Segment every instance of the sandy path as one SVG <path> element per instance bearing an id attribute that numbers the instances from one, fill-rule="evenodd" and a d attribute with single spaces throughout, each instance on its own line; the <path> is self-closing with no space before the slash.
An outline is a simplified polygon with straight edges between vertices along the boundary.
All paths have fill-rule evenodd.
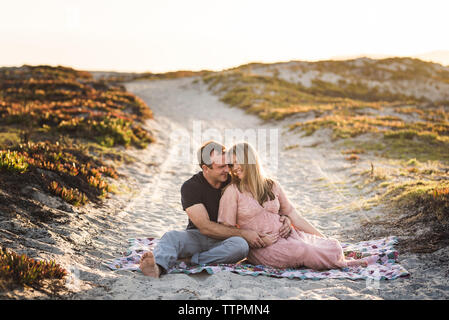
<path id="1" fill-rule="evenodd" d="M 158 142 L 147 150 L 131 152 L 141 161 L 131 166 L 123 167 L 119 170 L 133 179 L 136 196 L 109 222 L 109 229 L 94 239 L 93 249 L 86 253 L 95 263 L 90 263 L 78 274 L 82 280 L 97 283 L 95 287 L 83 288 L 83 292 L 73 295 L 75 299 L 283 299 L 445 299 L 449 298 L 448 269 L 440 266 L 448 264 L 449 254 L 443 249 L 431 255 L 400 255 L 400 263 L 412 273 L 410 278 L 391 281 L 381 281 L 378 287 L 368 287 L 366 281 L 336 280 L 296 280 L 280 279 L 261 276 L 252 277 L 223 272 L 215 275 L 189 275 L 178 274 L 166 275 L 159 279 L 148 278 L 137 272 L 121 271 L 113 272 L 101 265 L 101 260 L 117 256 L 126 249 L 126 238 L 160 236 L 170 229 L 185 229 L 187 218 L 181 207 L 179 190 L 182 182 L 200 170 L 198 166 L 170 155 L 176 154 L 178 143 L 169 137 L 171 132 L 186 132 L 192 136 L 193 121 L 203 120 L 203 129 L 214 128 L 221 132 L 228 128 L 257 129 L 281 128 L 286 123 L 264 124 L 255 116 L 246 114 L 240 109 L 230 108 L 208 92 L 206 87 L 200 81 L 194 82 L 195 77 L 172 80 L 132 82 L 126 84 L 127 89 L 144 99 L 154 112 L 155 120 L 149 120 L 147 124 L 155 132 Z M 361 209 L 364 197 L 358 189 L 352 188 L 349 182 L 354 166 L 346 161 L 342 155 L 334 151 L 323 132 L 304 138 L 282 131 L 279 137 L 279 167 L 266 170 L 281 183 L 299 212 L 326 234 L 337 238 L 342 241 L 352 241 L 345 235 L 346 231 L 356 228 L 359 218 L 368 214 Z M 317 148 L 304 147 L 317 142 L 322 142 Z M 283 148 L 296 144 L 300 146 L 287 150 Z M 370 168 L 365 161 L 358 165 Z M 375 208 L 370 214 L 378 213 Z"/>

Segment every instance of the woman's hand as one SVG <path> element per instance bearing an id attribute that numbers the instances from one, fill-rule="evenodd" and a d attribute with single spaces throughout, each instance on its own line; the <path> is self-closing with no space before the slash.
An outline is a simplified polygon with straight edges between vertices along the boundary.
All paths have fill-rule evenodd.
<path id="1" fill-rule="evenodd" d="M 261 237 L 261 238 L 264 242 L 266 247 L 271 245 L 277 242 L 279 238 L 280 235 L 277 233 L 273 234 L 266 234 L 262 236 Z"/>
<path id="2" fill-rule="evenodd" d="M 283 223 L 283 224 L 279 231 L 279 235 L 283 238 L 287 238 L 290 234 L 292 229 L 291 224 L 291 222 L 288 216 L 284 215 L 281 215 L 279 220 Z"/>

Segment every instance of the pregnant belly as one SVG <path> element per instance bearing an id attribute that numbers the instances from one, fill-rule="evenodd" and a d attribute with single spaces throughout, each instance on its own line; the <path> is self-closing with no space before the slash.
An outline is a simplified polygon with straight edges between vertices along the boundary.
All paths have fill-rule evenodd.
<path id="1" fill-rule="evenodd" d="M 279 221 L 280 217 L 278 214 L 268 213 L 264 212 L 258 214 L 248 221 L 242 222 L 239 224 L 241 228 L 248 229 L 263 233 L 277 233 L 283 224 Z"/>

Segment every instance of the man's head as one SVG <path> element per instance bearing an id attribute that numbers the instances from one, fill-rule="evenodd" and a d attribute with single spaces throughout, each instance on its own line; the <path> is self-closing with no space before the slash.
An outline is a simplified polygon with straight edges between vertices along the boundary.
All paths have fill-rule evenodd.
<path id="1" fill-rule="evenodd" d="M 221 144 L 215 141 L 211 140 L 204 143 L 198 150 L 197 155 L 199 164 L 205 176 L 214 181 L 220 182 L 224 182 L 228 179 L 228 175 L 230 170 L 226 160 L 226 148 Z"/>

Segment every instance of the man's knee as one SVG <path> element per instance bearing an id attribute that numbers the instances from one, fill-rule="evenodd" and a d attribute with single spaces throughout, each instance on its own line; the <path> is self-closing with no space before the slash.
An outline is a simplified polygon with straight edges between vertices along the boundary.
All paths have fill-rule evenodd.
<path id="1" fill-rule="evenodd" d="M 184 231 L 172 230 L 167 232 L 162 236 L 162 238 L 173 239 L 173 238 L 178 239 L 181 235 L 183 232 Z"/>
<path id="2" fill-rule="evenodd" d="M 167 232 L 162 236 L 160 241 L 164 241 L 175 242 L 184 241 L 184 240 L 186 237 L 186 231 L 172 230 Z"/>
<path id="3" fill-rule="evenodd" d="M 186 242 L 186 236 L 185 231 L 172 230 L 167 232 L 162 236 L 157 245 L 154 252 L 156 263 L 166 270 L 174 265 L 180 253 L 185 249 Z"/>
<path id="4" fill-rule="evenodd" d="M 244 238 L 235 236 L 227 239 L 230 245 L 231 245 L 232 255 L 237 257 L 240 260 L 246 258 L 248 254 L 249 250 L 249 246 L 245 239 Z"/>
<path id="5" fill-rule="evenodd" d="M 185 241 L 186 236 L 184 231 L 173 230 L 167 232 L 163 235 L 159 241 L 158 246 L 159 247 L 163 248 L 166 246 L 170 246 L 179 249 Z"/>

